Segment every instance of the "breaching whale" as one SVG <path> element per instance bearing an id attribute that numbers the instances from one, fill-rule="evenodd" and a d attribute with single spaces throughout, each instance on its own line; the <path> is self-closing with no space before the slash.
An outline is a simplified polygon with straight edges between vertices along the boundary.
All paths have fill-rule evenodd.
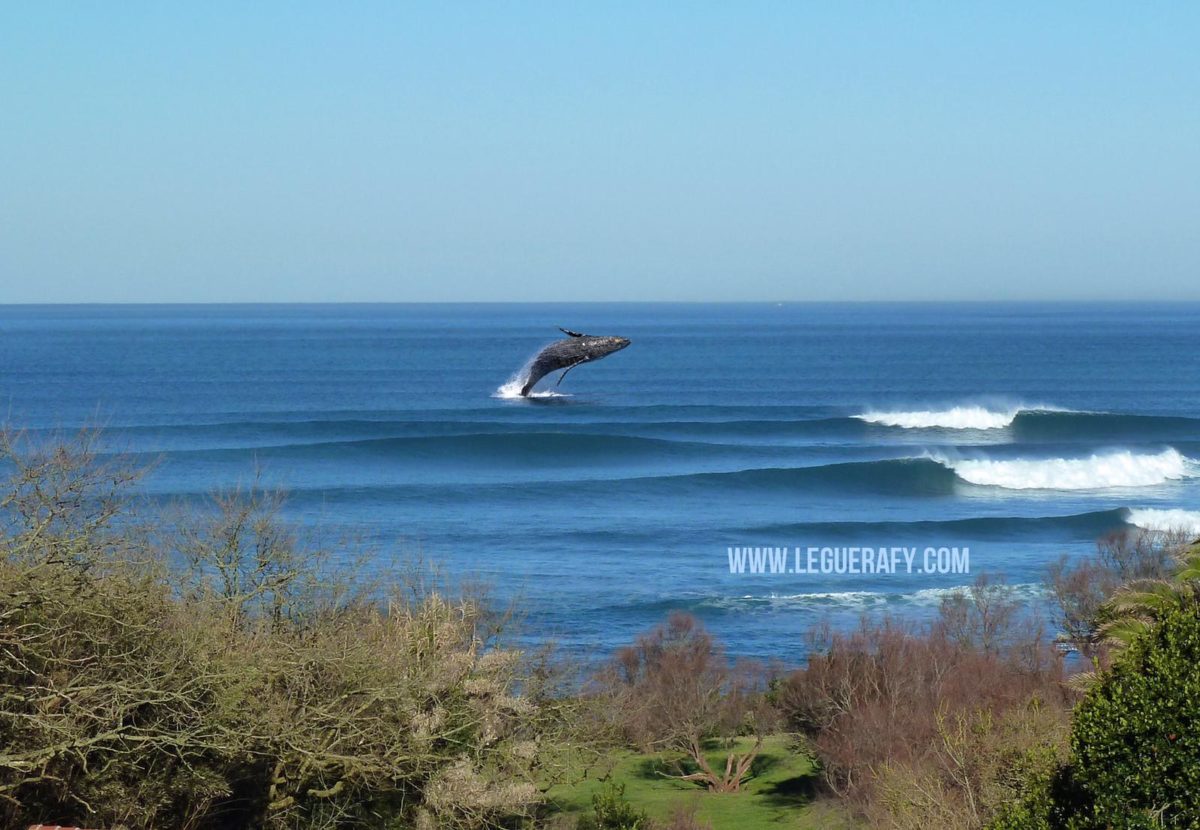
<path id="1" fill-rule="evenodd" d="M 528 396 L 538 381 L 548 374 L 560 370 L 564 370 L 558 381 L 559 385 L 571 369 L 583 363 L 594 361 L 627 347 L 630 343 L 629 339 L 613 336 L 592 336 L 560 328 L 567 338 L 555 342 L 542 349 L 530 364 L 528 374 L 520 392 L 521 396 Z"/>

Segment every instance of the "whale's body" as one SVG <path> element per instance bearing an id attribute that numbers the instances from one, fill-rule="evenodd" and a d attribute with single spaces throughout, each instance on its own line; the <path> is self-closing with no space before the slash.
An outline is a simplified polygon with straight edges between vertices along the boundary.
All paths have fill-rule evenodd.
<path id="1" fill-rule="evenodd" d="M 521 396 L 528 396 L 537 382 L 550 373 L 564 369 L 559 384 L 569 370 L 583 363 L 594 361 L 627 347 L 631 342 L 626 338 L 611 336 L 595 336 L 582 334 L 564 329 L 559 329 L 569 336 L 544 347 L 530 364 L 528 374 L 520 392 Z"/>

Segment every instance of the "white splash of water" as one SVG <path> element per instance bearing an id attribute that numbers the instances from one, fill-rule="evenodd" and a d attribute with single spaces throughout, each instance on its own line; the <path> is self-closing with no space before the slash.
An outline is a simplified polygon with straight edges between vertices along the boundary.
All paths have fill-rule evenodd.
<path id="1" fill-rule="evenodd" d="M 524 398 L 520 393 L 528 377 L 527 369 L 522 369 L 494 391 L 491 397 L 509 400 L 520 400 Z M 571 395 L 553 390 L 534 390 L 527 398 L 541 399 L 565 397 L 571 397 Z"/>

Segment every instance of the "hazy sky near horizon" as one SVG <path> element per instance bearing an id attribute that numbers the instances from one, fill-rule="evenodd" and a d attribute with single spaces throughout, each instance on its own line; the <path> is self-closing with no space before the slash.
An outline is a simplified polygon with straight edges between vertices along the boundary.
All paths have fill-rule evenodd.
<path id="1" fill-rule="evenodd" d="M 0 6 L 0 302 L 441 301 L 1001 299 L 1200 299 L 1200 5 L 1192 3 L 300 3 L 28 3 Z"/>

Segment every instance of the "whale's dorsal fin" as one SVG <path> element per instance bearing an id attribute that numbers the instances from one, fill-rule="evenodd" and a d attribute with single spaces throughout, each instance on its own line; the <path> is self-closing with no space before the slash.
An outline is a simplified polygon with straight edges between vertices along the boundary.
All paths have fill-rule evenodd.
<path id="1" fill-rule="evenodd" d="M 585 336 L 583 334 L 560 327 L 559 330 L 570 337 L 576 338 Z"/>

